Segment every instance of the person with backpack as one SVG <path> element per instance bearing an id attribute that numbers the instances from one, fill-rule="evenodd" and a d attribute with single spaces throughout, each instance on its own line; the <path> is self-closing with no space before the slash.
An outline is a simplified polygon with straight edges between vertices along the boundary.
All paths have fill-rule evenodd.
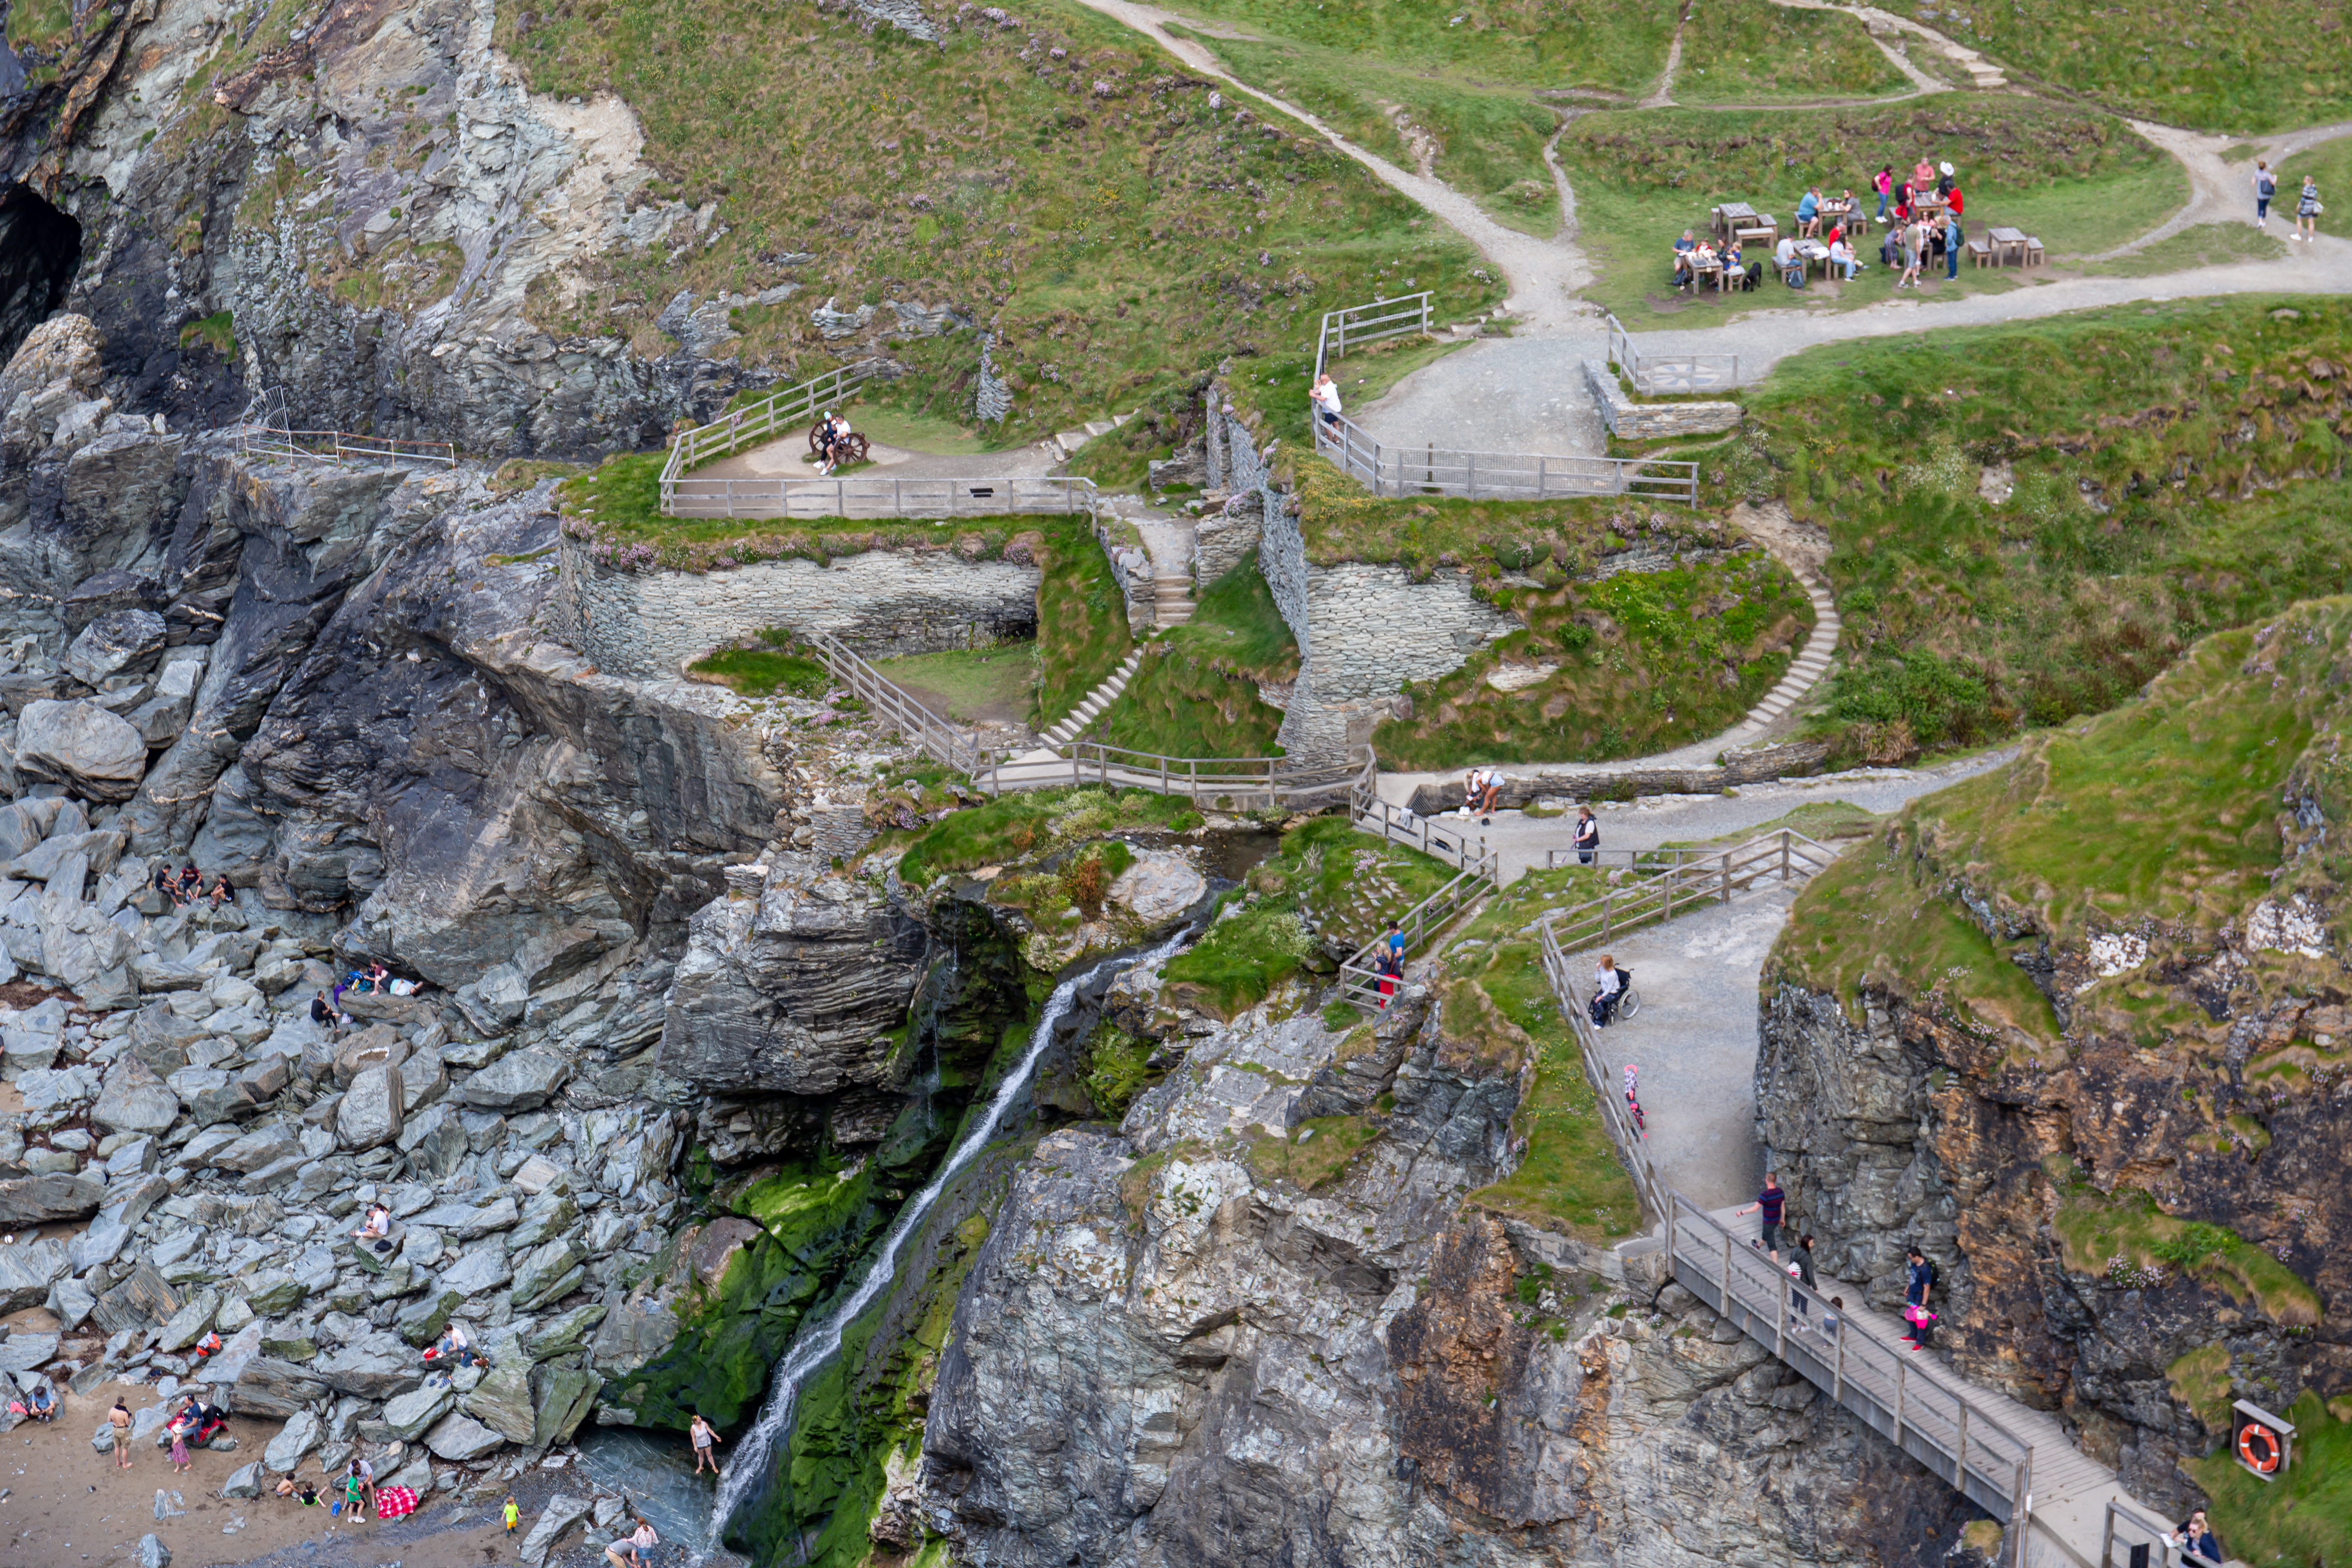
<path id="1" fill-rule="evenodd" d="M 2276 179 L 2266 160 L 2257 160 L 2256 166 L 2252 181 L 2256 205 L 2256 214 L 2252 226 L 2266 232 L 2268 208 L 2276 193 Z"/>
<path id="2" fill-rule="evenodd" d="M 1795 238 L 1783 237 L 1776 248 L 1775 258 L 1787 286 L 1793 289 L 1802 289 L 1806 285 L 1805 265 L 1797 249 Z"/>
<path id="3" fill-rule="evenodd" d="M 1948 280 L 1956 280 L 1958 261 L 1965 237 L 1956 208 L 1947 210 L 1943 235 L 1948 268 Z"/>
<path id="4" fill-rule="evenodd" d="M 1802 1329 L 1810 1326 L 1809 1300 L 1805 1292 L 1817 1289 L 1813 1261 L 1814 1237 L 1809 1234 L 1801 1236 L 1793 1250 L 1789 1270 L 1793 1281 L 1790 1292 L 1792 1310 L 1790 1321 L 1794 1326 Z"/>
<path id="5" fill-rule="evenodd" d="M 1937 1267 L 1927 1260 L 1921 1250 L 1915 1245 L 1906 1248 L 1906 1279 L 1904 1315 L 1906 1324 L 1905 1341 L 1915 1351 L 1928 1349 L 1935 1316 L 1930 1305 L 1933 1289 L 1937 1281 Z"/>
<path id="6" fill-rule="evenodd" d="M 2307 174 L 2304 178 L 2296 211 L 2296 235 L 2306 243 L 2316 243 L 2316 218 L 2324 211 L 2315 176 Z"/>

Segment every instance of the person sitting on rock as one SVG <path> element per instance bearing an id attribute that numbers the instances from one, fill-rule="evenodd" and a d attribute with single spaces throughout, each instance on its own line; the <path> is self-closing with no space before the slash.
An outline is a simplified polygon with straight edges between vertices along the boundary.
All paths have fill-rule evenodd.
<path id="1" fill-rule="evenodd" d="M 389 969 L 380 962 L 374 962 L 367 967 L 364 989 L 382 995 L 389 990 Z"/>
<path id="2" fill-rule="evenodd" d="M 391 1245 L 389 1241 L 390 1215 L 387 1207 L 380 1202 L 371 1205 L 362 1226 L 352 1234 L 365 1246 L 372 1245 L 380 1252 L 388 1251 Z"/>
<path id="3" fill-rule="evenodd" d="M 36 1383 L 28 1398 L 27 1413 L 32 1419 L 44 1422 L 53 1419 L 57 1412 L 57 1402 L 47 1383 Z"/>
<path id="4" fill-rule="evenodd" d="M 165 895 L 174 908 L 182 907 L 184 901 L 181 897 L 175 874 L 167 863 L 159 862 L 154 876 L 153 884 L 156 889 Z"/>
<path id="5" fill-rule="evenodd" d="M 235 892 L 225 871 L 217 875 L 207 895 L 211 907 L 216 910 L 226 903 L 235 902 Z"/>
<path id="6" fill-rule="evenodd" d="M 201 873 L 193 862 L 184 867 L 178 879 L 178 897 L 183 904 L 193 902 L 198 895 L 202 881 Z"/>

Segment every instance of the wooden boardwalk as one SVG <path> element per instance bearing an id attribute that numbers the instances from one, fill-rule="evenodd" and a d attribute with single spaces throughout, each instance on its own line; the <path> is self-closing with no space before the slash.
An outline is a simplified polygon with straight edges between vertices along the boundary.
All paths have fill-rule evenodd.
<path id="1" fill-rule="evenodd" d="M 1705 1212 L 1675 1194 L 1665 1235 L 1675 1279 L 1876 1431 L 2011 1529 L 2004 1562 L 2031 1568 L 2102 1568 L 2108 1503 L 2130 1504 L 2113 1470 L 2076 1450 L 2053 1415 L 1966 1381 L 1929 1352 L 1908 1350 L 1898 1318 L 1864 1306 L 1866 1288 L 1822 1277 L 1815 1290 L 1805 1290 L 1755 1245 L 1755 1221 L 1737 1219 L 1732 1209 Z M 1822 1308 L 1832 1296 L 1847 1301 L 1835 1334 L 1822 1332 Z M 2028 1525 L 2021 1540 L 2015 1527 L 2021 1518 Z"/>

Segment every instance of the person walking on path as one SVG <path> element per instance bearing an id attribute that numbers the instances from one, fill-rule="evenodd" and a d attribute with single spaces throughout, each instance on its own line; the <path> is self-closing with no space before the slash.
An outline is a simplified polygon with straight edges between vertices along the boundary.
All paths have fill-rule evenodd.
<path id="1" fill-rule="evenodd" d="M 2255 170 L 2251 179 L 2257 212 L 2252 226 L 2267 233 L 2267 217 L 2269 206 L 2276 193 L 2276 177 L 2265 160 L 2257 160 Z"/>
<path id="2" fill-rule="evenodd" d="M 1915 1244 L 1906 1248 L 1906 1274 L 1905 1316 L 1906 1323 L 1906 1341 L 1914 1351 L 1927 1349 L 1935 1317 L 1930 1305 L 1932 1289 L 1936 1282 L 1936 1270 Z"/>
<path id="3" fill-rule="evenodd" d="M 1580 865 L 1594 864 L 1600 844 L 1600 832 L 1597 820 L 1590 807 L 1580 805 L 1578 809 L 1578 818 L 1574 830 L 1574 843 Z"/>
<path id="4" fill-rule="evenodd" d="M 509 1538 L 514 1535 L 519 1526 L 520 1511 L 513 1494 L 509 1494 L 504 1500 L 502 1514 L 504 1533 Z"/>
<path id="5" fill-rule="evenodd" d="M 2315 177 L 2307 174 L 2304 179 L 2296 211 L 2296 229 L 2298 236 L 2307 243 L 2316 242 L 2316 218 L 2324 211 Z"/>
<path id="6" fill-rule="evenodd" d="M 713 1427 L 698 1412 L 690 1422 L 690 1438 L 695 1456 L 695 1473 L 700 1473 L 707 1463 L 712 1474 L 717 1475 L 719 1468 L 716 1465 L 714 1447 L 719 1439 Z"/>
<path id="7" fill-rule="evenodd" d="M 124 1402 L 119 1397 L 109 1414 L 108 1419 L 113 1430 L 118 1468 L 131 1468 L 130 1443 L 132 1426 L 132 1418 Z"/>
<path id="8" fill-rule="evenodd" d="M 1914 288 L 1917 285 L 1920 264 L 1920 237 L 1924 231 L 1923 226 L 1906 225 L 1900 232 L 1899 241 L 1902 270 L 1895 289 Z"/>
<path id="9" fill-rule="evenodd" d="M 1802 1289 L 1791 1288 L 1792 1323 L 1801 1328 L 1809 1326 L 1809 1303 L 1806 1292 L 1817 1289 L 1813 1262 L 1814 1237 L 1807 1233 L 1800 1237 L 1793 1250 L 1790 1271 L 1793 1279 L 1800 1282 Z"/>
<path id="10" fill-rule="evenodd" d="M 1738 1217 L 1760 1212 L 1759 1238 L 1750 1244 L 1767 1251 L 1776 1266 L 1780 1263 L 1779 1249 L 1780 1232 L 1786 1198 L 1785 1190 L 1778 1184 L 1776 1173 L 1767 1171 L 1764 1184 L 1755 1202 L 1735 1212 Z"/>

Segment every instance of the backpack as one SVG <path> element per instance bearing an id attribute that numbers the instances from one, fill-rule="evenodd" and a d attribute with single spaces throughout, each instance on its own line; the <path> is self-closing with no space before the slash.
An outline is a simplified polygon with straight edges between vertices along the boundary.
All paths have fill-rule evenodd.
<path id="1" fill-rule="evenodd" d="M 2276 191 L 2275 179 L 2266 172 L 2259 176 L 2257 190 L 2259 195 L 2265 199 L 2274 197 Z"/>
<path id="2" fill-rule="evenodd" d="M 1930 1287 L 1940 1288 L 1940 1271 L 1938 1266 L 1931 1259 L 1923 1259 L 1927 1281 Z"/>

